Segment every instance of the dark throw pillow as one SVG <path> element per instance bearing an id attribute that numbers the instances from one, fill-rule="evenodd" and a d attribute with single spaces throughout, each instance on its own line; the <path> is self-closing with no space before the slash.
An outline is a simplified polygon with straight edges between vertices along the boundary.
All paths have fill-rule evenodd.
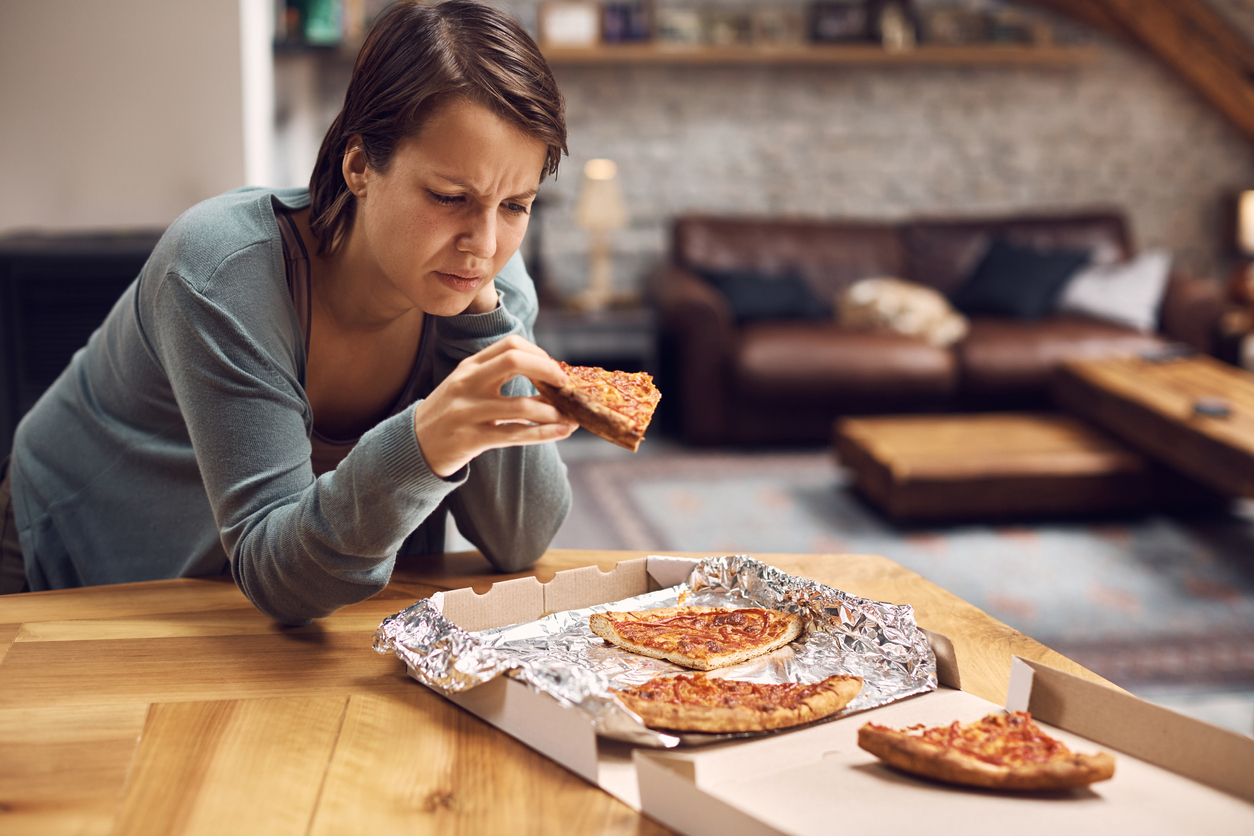
<path id="1" fill-rule="evenodd" d="M 765 320 L 809 319 L 826 319 L 832 315 L 832 307 L 823 303 L 801 276 L 790 274 L 772 276 L 746 271 L 704 271 L 703 277 L 722 292 L 727 298 L 737 322 L 744 323 Z"/>
<path id="2" fill-rule="evenodd" d="M 954 294 L 951 301 L 958 310 L 967 315 L 987 315 L 1011 317 L 1028 320 L 1038 319 L 1052 312 L 1059 296 L 1069 279 L 1090 260 L 1089 252 L 1067 251 L 1042 251 L 1013 244 L 1001 239 L 994 239 L 966 282 Z"/>

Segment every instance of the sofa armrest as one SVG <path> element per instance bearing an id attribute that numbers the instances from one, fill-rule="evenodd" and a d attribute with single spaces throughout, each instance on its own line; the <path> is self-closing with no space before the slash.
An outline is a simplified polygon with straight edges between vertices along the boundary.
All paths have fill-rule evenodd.
<path id="1" fill-rule="evenodd" d="M 673 356 L 666 358 L 673 372 L 684 440 L 696 444 L 712 444 L 724 440 L 728 398 L 727 372 L 735 341 L 737 327 L 728 300 L 721 292 L 691 271 L 674 265 L 666 265 L 651 277 L 650 290 L 660 316 L 660 325 L 665 348 Z"/>
<path id="2" fill-rule="evenodd" d="M 1219 322 L 1227 303 L 1227 291 L 1223 283 L 1210 279 L 1199 278 L 1174 272 L 1169 280 L 1159 314 L 1160 331 L 1166 336 L 1206 353 L 1213 351 Z"/>

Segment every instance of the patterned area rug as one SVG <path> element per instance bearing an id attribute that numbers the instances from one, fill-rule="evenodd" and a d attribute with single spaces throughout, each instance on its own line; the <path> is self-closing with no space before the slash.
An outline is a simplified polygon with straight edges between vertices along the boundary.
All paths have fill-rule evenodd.
<path id="1" fill-rule="evenodd" d="M 553 545 L 561 547 L 631 548 L 655 551 L 877 553 L 897 561 L 998 618 L 1134 692 L 1167 689 L 1254 692 L 1254 516 L 1239 505 L 1233 513 L 1189 520 L 1150 514 L 1092 521 L 1053 521 L 1005 526 L 976 524 L 899 528 L 862 501 L 849 487 L 849 477 L 826 451 L 779 454 L 716 454 L 669 450 L 647 456 L 598 458 L 567 457 L 576 498 L 572 516 Z"/>

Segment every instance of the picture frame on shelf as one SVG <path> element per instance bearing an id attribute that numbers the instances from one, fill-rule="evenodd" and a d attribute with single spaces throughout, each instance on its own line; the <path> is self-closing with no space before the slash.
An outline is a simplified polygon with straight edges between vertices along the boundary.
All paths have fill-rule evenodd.
<path id="1" fill-rule="evenodd" d="M 797 45 L 804 42 L 806 30 L 804 14 L 800 8 L 763 7 L 754 10 L 752 14 L 752 40 L 755 45 L 773 47 Z"/>
<path id="2" fill-rule="evenodd" d="M 701 14 L 693 7 L 657 7 L 654 12 L 654 42 L 661 47 L 694 47 L 702 44 L 702 27 Z"/>
<path id="3" fill-rule="evenodd" d="M 1016 8 L 1002 8 L 988 12 L 985 23 L 985 36 L 988 42 L 998 44 L 1027 45 L 1047 45 L 1053 42 L 1053 30 L 1047 21 L 1027 11 Z"/>
<path id="4" fill-rule="evenodd" d="M 876 22 L 873 0 L 817 0 L 809 5 L 809 35 L 812 42 L 820 44 L 841 44 L 870 42 L 875 40 Z"/>
<path id="5" fill-rule="evenodd" d="M 602 39 L 604 43 L 637 43 L 651 40 L 652 31 L 649 6 L 642 0 L 607 0 L 602 7 Z"/>
<path id="6" fill-rule="evenodd" d="M 956 3 L 930 6 L 921 11 L 921 40 L 929 45 L 950 46 L 964 46 L 983 43 L 987 40 L 987 22 L 984 16 L 977 10 Z"/>
<path id="7" fill-rule="evenodd" d="M 753 30 L 753 18 L 751 12 L 731 10 L 711 9 L 703 13 L 703 38 L 705 43 L 718 47 L 731 47 L 748 45 L 752 42 Z"/>
<path id="8" fill-rule="evenodd" d="M 537 7 L 537 28 L 541 47 L 558 48 L 576 48 L 597 46 L 602 41 L 602 6 L 594 0 L 545 0 Z"/>

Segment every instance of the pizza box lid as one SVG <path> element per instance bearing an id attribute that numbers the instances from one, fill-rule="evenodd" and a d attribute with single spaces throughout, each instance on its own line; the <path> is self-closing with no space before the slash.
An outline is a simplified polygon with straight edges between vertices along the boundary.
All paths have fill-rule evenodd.
<path id="1" fill-rule="evenodd" d="M 446 697 L 453 702 L 639 810 L 641 805 L 631 744 L 598 738 L 588 713 L 571 708 L 511 677 L 497 677 L 482 685 Z M 560 571 L 546 583 L 530 577 L 496 583 L 482 595 L 469 588 L 439 593 L 440 612 L 459 626 L 470 631 L 500 627 L 535 620 L 546 614 L 624 599 L 684 582 L 699 561 L 691 558 L 651 556 L 619 563 L 610 573 L 593 566 Z M 953 688 L 960 687 L 952 644 L 943 636 L 924 630 L 937 656 L 938 681 Z M 806 735 L 809 729 L 788 732 L 788 738 Z M 715 744 L 716 748 L 739 745 L 734 743 Z"/>
<path id="2" fill-rule="evenodd" d="M 762 738 L 704 751 L 637 750 L 633 753 L 643 813 L 684 834 L 831 834 L 836 821 L 842 831 L 933 829 L 936 821 L 959 822 L 964 834 L 1004 834 L 1009 827 L 1024 833 L 1107 832 L 1167 833 L 1254 833 L 1254 740 L 1177 714 L 1117 690 L 1015 656 L 1006 709 L 1030 711 L 1044 729 L 1078 752 L 1112 751 L 1116 757 L 1115 778 L 1084 789 L 1047 793 L 1012 793 L 951 786 L 897 772 L 857 746 L 857 728 L 869 721 L 900 729 L 920 722 L 929 726 L 976 720 L 1000 706 L 949 687 L 814 727 L 801 734 Z"/>

